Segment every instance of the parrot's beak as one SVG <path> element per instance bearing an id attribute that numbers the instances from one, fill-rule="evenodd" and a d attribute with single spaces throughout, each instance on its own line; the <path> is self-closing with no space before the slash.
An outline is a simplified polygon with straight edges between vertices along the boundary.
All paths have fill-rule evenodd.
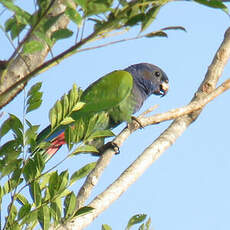
<path id="1" fill-rule="evenodd" d="M 168 82 L 163 81 L 160 86 L 160 94 L 162 97 L 166 95 L 168 91 L 169 87 L 169 86 Z"/>

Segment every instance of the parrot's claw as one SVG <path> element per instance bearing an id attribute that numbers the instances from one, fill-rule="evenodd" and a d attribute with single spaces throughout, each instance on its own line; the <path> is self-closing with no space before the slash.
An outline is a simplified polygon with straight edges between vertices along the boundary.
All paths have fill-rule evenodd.
<path id="1" fill-rule="evenodd" d="M 138 118 L 134 116 L 132 116 L 131 119 L 137 122 L 141 129 L 145 127 L 143 126 Z"/>
<path id="2" fill-rule="evenodd" d="M 109 148 L 114 150 L 115 154 L 119 154 L 120 152 L 119 146 L 114 142 L 109 142 L 107 143 L 100 148 L 99 147 L 99 152 L 102 153 L 106 150 L 109 149 Z"/>

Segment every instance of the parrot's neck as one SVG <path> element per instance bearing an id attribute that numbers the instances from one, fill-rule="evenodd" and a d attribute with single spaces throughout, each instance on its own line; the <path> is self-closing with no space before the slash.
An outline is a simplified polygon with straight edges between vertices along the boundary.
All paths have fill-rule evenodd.
<path id="1" fill-rule="evenodd" d="M 154 90 L 154 88 L 150 80 L 147 80 L 141 77 L 138 78 L 134 77 L 134 84 L 136 84 L 138 88 L 144 99 L 144 100 L 152 94 Z"/>
<path id="2" fill-rule="evenodd" d="M 133 112 L 135 113 L 140 110 L 141 107 L 146 99 L 152 94 L 152 90 L 149 88 L 153 88 L 151 87 L 153 86 L 149 87 L 151 85 L 147 82 L 149 81 L 144 79 L 142 80 L 134 78 L 134 83 L 133 87 L 132 94 L 134 97 L 135 103 L 135 107 Z"/>

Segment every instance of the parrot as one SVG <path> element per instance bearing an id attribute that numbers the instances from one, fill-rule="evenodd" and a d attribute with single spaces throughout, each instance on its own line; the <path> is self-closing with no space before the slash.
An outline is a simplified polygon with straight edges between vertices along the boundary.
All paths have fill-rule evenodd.
<path id="1" fill-rule="evenodd" d="M 108 118 L 101 122 L 99 129 L 105 130 L 114 128 L 123 122 L 130 122 L 134 118 L 131 116 L 140 110 L 145 100 L 152 94 L 161 96 L 165 96 L 167 94 L 169 87 L 169 80 L 165 72 L 158 66 L 148 63 L 137 63 L 139 64 L 134 64 L 122 70 L 116 70 L 100 78 L 94 82 L 87 88 L 82 93 L 80 100 L 85 103 L 82 109 L 72 114 L 75 121 L 80 117 L 90 116 L 89 114 L 104 112 Z M 50 144 L 45 153 L 52 156 L 66 143 L 65 138 L 65 126 L 55 132 L 46 139 Z M 104 138 L 100 138 L 101 140 L 92 141 L 91 144 L 100 149 L 104 144 Z M 45 133 L 49 132 L 52 127 L 48 126 L 38 135 L 38 139 L 42 139 Z"/>

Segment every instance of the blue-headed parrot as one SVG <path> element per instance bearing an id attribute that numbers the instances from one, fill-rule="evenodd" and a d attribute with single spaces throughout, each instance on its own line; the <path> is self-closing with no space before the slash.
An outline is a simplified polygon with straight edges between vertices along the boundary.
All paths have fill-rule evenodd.
<path id="1" fill-rule="evenodd" d="M 76 121 L 80 117 L 90 116 L 92 114 L 103 112 L 106 114 L 107 118 L 101 124 L 99 128 L 103 130 L 113 128 L 125 121 L 129 123 L 133 114 L 140 110 L 145 100 L 152 94 L 164 96 L 168 92 L 169 82 L 167 75 L 158 67 L 152 64 L 146 63 L 138 63 L 140 64 L 135 64 L 128 67 L 123 70 L 116 70 L 102 77 L 90 85 L 82 94 L 80 100 L 85 103 L 82 109 L 71 115 Z M 51 156 L 59 150 L 62 145 L 66 143 L 64 131 L 65 127 L 56 131 L 46 139 L 50 144 L 45 153 Z M 49 126 L 41 132 L 38 137 L 38 140 L 43 138 L 44 134 L 50 131 L 51 127 Z M 99 149 L 104 143 L 104 139 L 101 138 L 102 141 L 98 141 L 92 144 Z M 71 126 L 74 130 L 74 125 Z"/>

